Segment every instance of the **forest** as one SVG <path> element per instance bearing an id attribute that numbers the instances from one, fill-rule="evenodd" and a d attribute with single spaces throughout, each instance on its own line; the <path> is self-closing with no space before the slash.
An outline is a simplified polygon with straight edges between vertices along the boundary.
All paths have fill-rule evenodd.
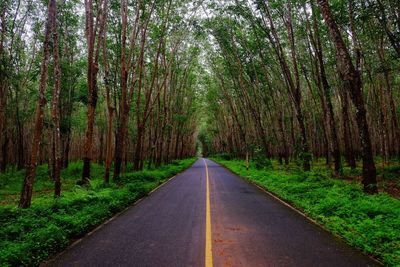
<path id="1" fill-rule="evenodd" d="M 357 160 L 362 159 L 362 182 L 367 192 L 376 193 L 376 158 L 379 157 L 380 167 L 390 164 L 391 160 L 397 161 L 399 155 L 398 96 L 398 77 L 397 72 L 399 55 L 399 4 L 395 1 L 371 3 L 367 1 L 332 1 L 332 7 L 325 1 L 299 1 L 286 3 L 261 1 L 256 7 L 248 4 L 229 6 L 222 11 L 224 15 L 209 21 L 213 39 L 218 47 L 211 56 L 213 76 L 209 77 L 207 99 L 210 111 L 209 122 L 210 132 L 200 137 L 206 140 L 210 153 L 224 153 L 243 157 L 248 153 L 267 158 L 275 157 L 285 164 L 294 158 L 300 159 L 304 170 L 309 171 L 312 159 L 324 157 L 328 166 L 332 163 L 335 176 L 342 174 L 344 165 L 355 169 Z"/>
<path id="2" fill-rule="evenodd" d="M 3 252 L 0 261 L 12 265 L 35 265 L 53 253 L 65 248 L 70 239 L 83 234 L 150 191 L 168 178 L 190 166 L 197 156 L 210 157 L 245 176 L 253 169 L 257 170 L 320 176 L 356 186 L 363 198 L 384 196 L 390 204 L 390 252 L 373 252 L 377 247 L 362 248 L 390 265 L 400 264 L 400 232 L 393 230 L 400 225 L 400 214 L 391 209 L 399 206 L 400 186 L 400 2 L 396 0 L 195 0 L 0 0 L 0 222 L 2 226 L 0 248 Z M 29 247 L 41 242 L 61 227 L 64 234 L 42 245 L 34 253 Z M 26 231 L 42 229 L 42 239 L 29 238 L 19 231 L 18 226 Z M 59 212 L 68 217 L 69 228 L 64 228 L 55 216 Z M 29 223 L 40 213 L 44 217 L 35 229 Z M 280 188 L 277 193 L 290 200 L 290 194 Z M 82 220 L 72 216 L 78 211 L 82 213 Z M 105 213 L 96 213 L 101 208 Z"/>

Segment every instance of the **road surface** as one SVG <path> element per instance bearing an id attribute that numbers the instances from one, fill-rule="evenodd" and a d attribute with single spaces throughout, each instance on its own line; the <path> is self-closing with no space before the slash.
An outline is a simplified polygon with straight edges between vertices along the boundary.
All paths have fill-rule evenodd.
<path id="1" fill-rule="evenodd" d="M 336 266 L 380 266 L 376 262 L 334 237 L 299 214 L 251 184 L 243 180 L 217 164 L 209 160 L 199 159 L 191 168 L 178 175 L 153 193 L 102 227 L 44 265 L 51 266 L 161 266 L 169 267 L 182 266 L 243 266 L 247 267 L 266 266 Z"/>

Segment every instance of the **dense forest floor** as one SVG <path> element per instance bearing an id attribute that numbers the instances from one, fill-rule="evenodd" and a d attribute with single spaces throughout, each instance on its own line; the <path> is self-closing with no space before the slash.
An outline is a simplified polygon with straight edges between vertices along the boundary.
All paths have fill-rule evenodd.
<path id="1" fill-rule="evenodd" d="M 288 202 L 316 221 L 329 231 L 345 240 L 351 245 L 357 247 L 380 260 L 387 266 L 398 266 L 400 262 L 400 201 L 385 192 L 374 195 L 367 195 L 363 193 L 362 188 L 359 182 L 350 182 L 356 180 L 360 173 L 359 168 L 352 170 L 344 168 L 344 178 L 332 178 L 330 170 L 325 167 L 321 161 L 314 164 L 311 172 L 304 172 L 294 164 L 285 167 L 272 160 L 270 165 L 252 161 L 248 171 L 243 160 L 229 160 L 216 157 L 214 160 L 230 169 L 237 174 L 255 183 Z M 383 185 L 399 184 L 398 164 L 393 163 L 385 168 L 385 179 L 381 179 L 381 188 L 386 189 Z"/>
<path id="2" fill-rule="evenodd" d="M 92 169 L 93 178 L 87 188 L 76 185 L 82 170 L 82 162 L 71 163 L 62 173 L 63 191 L 61 198 L 54 200 L 53 186 L 54 182 L 49 178 L 47 165 L 39 165 L 32 204 L 32 208 L 26 210 L 17 208 L 18 199 L 23 178 L 24 171 L 11 172 L 0 175 L 0 266 L 34 266 L 55 253 L 63 249 L 74 240 L 82 236 L 104 221 L 145 195 L 169 178 L 189 167 L 196 160 L 192 158 L 187 160 L 174 161 L 170 164 L 156 169 L 147 169 L 143 171 L 135 172 L 130 171 L 130 166 L 127 166 L 127 171 L 119 184 L 111 183 L 105 186 L 103 182 L 104 166 L 93 164 Z"/>

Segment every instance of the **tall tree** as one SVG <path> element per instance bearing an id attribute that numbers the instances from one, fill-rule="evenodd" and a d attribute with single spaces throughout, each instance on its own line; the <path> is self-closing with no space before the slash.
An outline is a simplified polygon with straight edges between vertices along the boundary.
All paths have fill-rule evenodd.
<path id="1" fill-rule="evenodd" d="M 53 28 L 53 65 L 54 87 L 52 97 L 52 103 L 51 107 L 53 127 L 53 135 L 54 159 L 53 177 L 55 184 L 55 197 L 60 197 L 61 193 L 61 164 L 62 154 L 60 124 L 60 101 L 61 79 L 60 67 L 59 58 L 59 44 L 58 39 L 57 18 L 55 17 L 53 21 L 52 30 Z"/>
<path id="2" fill-rule="evenodd" d="M 35 120 L 34 133 L 32 141 L 32 146 L 29 160 L 23 185 L 19 203 L 19 207 L 24 208 L 29 208 L 31 204 L 32 194 L 36 169 L 40 150 L 40 145 L 43 127 L 44 115 L 44 108 L 46 104 L 46 100 L 45 93 L 47 85 L 48 67 L 49 54 L 51 41 L 50 41 L 52 30 L 53 32 L 56 18 L 56 0 L 49 0 L 48 13 L 46 21 L 44 41 L 43 44 L 43 56 L 41 66 L 39 86 L 39 97 L 36 109 L 36 116 Z"/>
<path id="3" fill-rule="evenodd" d="M 348 50 L 333 16 L 328 1 L 326 0 L 318 0 L 319 5 L 330 35 L 332 42 L 335 47 L 336 57 L 338 64 L 338 69 L 345 84 L 346 89 L 350 91 L 350 95 L 356 109 L 356 119 L 358 127 L 361 144 L 363 164 L 363 179 L 364 191 L 368 193 L 376 193 L 377 191 L 376 169 L 373 157 L 372 147 L 366 113 L 362 89 L 362 81 L 359 71 L 354 66 Z"/>
<path id="4" fill-rule="evenodd" d="M 101 41 L 104 31 L 106 22 L 105 17 L 105 5 L 108 3 L 104 0 L 101 1 L 98 7 L 96 19 L 96 24 L 94 20 L 94 15 L 93 0 L 85 0 L 85 13 L 86 21 L 85 32 L 88 50 L 87 53 L 87 81 L 88 93 L 87 116 L 87 125 L 85 134 L 85 138 L 82 177 L 80 184 L 87 184 L 90 179 L 91 162 L 92 158 L 95 113 L 98 99 L 98 91 L 97 76 L 99 69 L 99 57 L 101 46 Z"/>
<path id="5" fill-rule="evenodd" d="M 144 55 L 145 43 L 143 42 L 140 43 L 140 54 L 137 58 L 137 61 L 134 61 L 135 57 L 134 52 L 136 48 L 138 36 L 141 29 L 147 29 L 155 3 L 153 2 L 151 10 L 149 15 L 145 22 L 140 23 L 140 19 L 144 12 L 141 1 L 137 1 L 135 8 L 136 8 L 134 25 L 129 40 L 129 45 L 127 48 L 128 6 L 127 0 L 121 0 L 121 30 L 122 34 L 120 35 L 121 51 L 120 66 L 121 86 L 120 112 L 118 120 L 118 124 L 115 143 L 115 159 L 113 179 L 118 180 L 120 175 L 123 156 L 126 150 L 126 137 L 128 130 L 129 115 L 133 98 L 133 94 L 137 83 L 137 74 L 138 70 L 141 66 L 139 63 Z"/>

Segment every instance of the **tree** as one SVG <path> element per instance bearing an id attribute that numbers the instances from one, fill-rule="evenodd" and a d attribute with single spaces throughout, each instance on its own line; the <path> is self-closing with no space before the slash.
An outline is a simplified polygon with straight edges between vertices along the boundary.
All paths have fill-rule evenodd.
<path id="1" fill-rule="evenodd" d="M 51 33 L 56 30 L 54 28 L 56 17 L 56 0 L 49 0 L 48 12 L 45 29 L 45 36 L 43 44 L 43 56 L 41 66 L 39 86 L 39 97 L 36 109 L 34 135 L 32 141 L 32 145 L 29 162 L 27 168 L 19 203 L 19 208 L 29 208 L 31 204 L 32 194 L 36 169 L 40 146 L 44 117 L 44 108 L 46 104 L 45 92 L 47 85 L 47 76 Z"/>
<path id="2" fill-rule="evenodd" d="M 61 85 L 61 78 L 59 58 L 59 45 L 58 38 L 57 19 L 55 14 L 53 21 L 52 29 L 53 29 L 52 36 L 53 34 L 53 51 L 54 87 L 52 97 L 52 103 L 51 107 L 52 111 L 53 133 L 52 140 L 53 138 L 54 154 L 54 158 L 53 177 L 55 184 L 55 197 L 60 197 L 61 193 L 61 160 L 62 155 L 60 124 L 60 109 L 59 105 Z"/>
<path id="3" fill-rule="evenodd" d="M 363 163 L 363 179 L 364 191 L 368 193 L 376 193 L 377 191 L 376 170 L 373 156 L 371 140 L 370 139 L 369 128 L 366 116 L 366 112 L 362 90 L 362 83 L 360 74 L 356 69 L 353 64 L 348 50 L 331 12 L 330 7 L 327 0 L 317 0 L 326 24 L 328 28 L 331 40 L 335 47 L 336 53 L 336 57 L 338 64 L 338 69 L 345 84 L 346 89 L 350 91 L 350 95 L 355 106 L 356 110 L 356 119 L 358 127 L 361 144 Z"/>
<path id="4" fill-rule="evenodd" d="M 101 45 L 101 40 L 104 32 L 106 21 L 106 14 L 105 13 L 107 1 L 103 0 L 100 3 L 95 24 L 94 19 L 93 0 L 85 0 L 85 9 L 86 23 L 85 32 L 88 50 L 87 54 L 88 58 L 87 77 L 88 97 L 87 114 L 87 125 L 85 134 L 85 138 L 82 177 L 80 184 L 87 184 L 90 179 L 90 173 L 93 145 L 94 126 L 96 106 L 97 104 L 98 95 L 97 74 L 99 70 L 99 56 Z"/>

